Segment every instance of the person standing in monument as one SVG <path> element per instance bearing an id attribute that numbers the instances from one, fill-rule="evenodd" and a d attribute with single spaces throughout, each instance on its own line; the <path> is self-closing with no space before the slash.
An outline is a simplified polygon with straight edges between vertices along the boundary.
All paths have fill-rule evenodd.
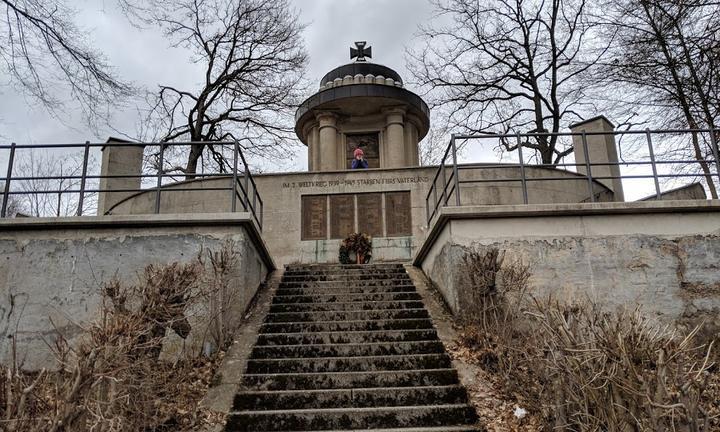
<path id="1" fill-rule="evenodd" d="M 369 166 L 368 161 L 364 159 L 364 151 L 360 148 L 356 148 L 354 152 L 354 158 L 352 162 L 351 169 L 367 169 Z"/>

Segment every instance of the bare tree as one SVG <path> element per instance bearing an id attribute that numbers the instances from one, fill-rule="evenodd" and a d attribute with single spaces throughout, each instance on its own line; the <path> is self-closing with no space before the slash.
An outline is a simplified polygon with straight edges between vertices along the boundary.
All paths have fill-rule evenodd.
<path id="1" fill-rule="evenodd" d="M 717 129 L 720 116 L 720 28 L 717 24 L 720 20 L 720 3 L 703 0 L 646 0 L 640 1 L 614 0 L 605 2 L 602 8 L 603 14 L 596 18 L 605 30 L 617 36 L 616 42 L 603 62 L 596 84 L 601 90 L 611 87 L 623 89 L 612 93 L 619 95 L 607 101 L 619 112 L 629 111 L 654 127 L 663 128 Z M 695 171 L 699 168 L 713 198 L 718 198 L 717 188 L 713 181 L 712 164 L 708 162 L 714 155 L 709 134 L 693 134 L 689 141 L 675 142 L 665 146 L 664 151 L 677 160 L 693 159 L 699 162 L 694 164 L 677 164 L 674 168 L 683 171 Z M 720 140 L 720 135 L 715 133 L 716 142 Z"/>
<path id="2" fill-rule="evenodd" d="M 150 101 L 151 107 L 147 120 L 150 130 L 155 130 L 159 141 L 194 141 L 184 162 L 163 171 L 183 172 L 191 179 L 205 163 L 222 172 L 228 171 L 227 151 L 212 141 L 238 140 L 246 153 L 267 158 L 281 157 L 289 150 L 293 129 L 292 112 L 304 92 L 303 75 L 307 58 L 301 39 L 302 25 L 286 0 L 269 1 L 259 0 L 120 0 L 130 15 L 141 22 L 159 25 L 175 47 L 185 48 L 191 53 L 193 62 L 201 66 L 200 84 L 195 88 L 181 88 L 171 85 L 162 85 Z"/>
<path id="3" fill-rule="evenodd" d="M 491 132 L 558 132 L 570 122 L 582 118 L 582 105 L 587 102 L 578 78 L 593 68 L 604 51 L 586 49 L 594 27 L 588 19 L 586 0 L 489 0 L 432 0 L 436 9 L 436 22 L 419 30 L 424 49 L 409 52 L 409 67 L 416 81 L 428 91 L 431 104 L 444 113 L 444 121 L 448 127 L 462 133 Z M 572 151 L 572 146 L 551 135 L 523 143 L 524 147 L 533 148 L 543 164 L 557 164 Z M 517 150 L 517 142 L 502 142 L 505 151 Z"/>
<path id="4" fill-rule="evenodd" d="M 8 202 L 6 208 L 6 217 L 15 217 L 21 214 L 24 214 L 22 204 L 16 195 L 8 195 Z M 3 200 L 3 195 L 4 194 L 0 193 L 0 206 L 2 206 Z M 3 181 L 0 185 L 0 191 L 4 190 L 5 184 Z"/>
<path id="5" fill-rule="evenodd" d="M 75 12 L 67 6 L 63 0 L 0 0 L 0 69 L 8 75 L 11 82 L 24 92 L 39 101 L 54 115 L 59 115 L 64 101 L 63 92 L 69 91 L 72 98 L 78 102 L 88 120 L 93 124 L 99 118 L 105 118 L 108 112 L 107 107 L 114 105 L 132 93 L 132 87 L 115 76 L 110 66 L 102 55 L 90 46 L 88 34 L 76 26 L 73 21 Z"/>
<path id="6" fill-rule="evenodd" d="M 19 203 L 21 213 L 36 217 L 49 217 L 72 216 L 77 213 L 79 202 L 79 193 L 72 192 L 80 189 L 83 161 L 81 155 L 71 154 L 59 156 L 33 149 L 19 157 L 12 175 L 21 179 L 12 181 L 13 189 L 27 193 L 13 195 Z M 93 193 L 86 193 L 83 202 L 83 214 L 93 214 L 97 204 L 97 195 Z M 88 165 L 96 165 L 95 161 L 90 159 Z"/>

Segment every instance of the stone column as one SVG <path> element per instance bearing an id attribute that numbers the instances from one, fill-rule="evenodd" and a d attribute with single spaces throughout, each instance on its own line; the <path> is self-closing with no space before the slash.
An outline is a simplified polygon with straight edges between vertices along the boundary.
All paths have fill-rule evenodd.
<path id="1" fill-rule="evenodd" d="M 319 123 L 319 134 L 318 159 L 315 159 L 319 162 L 315 169 L 317 171 L 330 171 L 338 169 L 336 160 L 337 150 L 337 115 L 330 112 L 324 112 L 317 115 L 317 119 Z"/>
<path id="2" fill-rule="evenodd" d="M 406 161 L 404 135 L 404 120 L 405 110 L 401 108 L 392 108 L 383 111 L 386 115 L 386 127 L 385 144 L 387 148 L 386 154 L 387 158 L 384 168 L 398 168 L 406 166 Z"/>
<path id="3" fill-rule="evenodd" d="M 319 127 L 316 123 L 311 130 L 311 137 L 314 147 L 312 165 L 313 166 L 312 171 L 318 171 L 320 166 L 320 162 L 319 139 Z"/>
<path id="4" fill-rule="evenodd" d="M 586 161 L 593 163 L 615 163 L 619 161 L 615 137 L 612 133 L 615 127 L 604 115 L 593 118 L 576 123 L 570 126 L 571 132 L 579 134 L 584 131 L 588 133 L 607 132 L 607 134 L 599 135 L 586 135 L 588 153 L 586 156 L 581 135 L 573 135 L 573 147 L 578 173 L 587 174 Z M 592 177 L 620 177 L 619 165 L 607 165 L 605 166 L 591 166 Z M 613 192 L 614 201 L 624 201 L 622 182 L 619 178 L 597 180 L 608 188 Z"/>
<path id="5" fill-rule="evenodd" d="M 110 138 L 102 149 L 101 176 L 139 176 L 142 171 L 142 166 L 144 146 L 115 138 Z M 104 192 L 108 190 L 127 189 L 140 189 L 141 183 L 141 177 L 134 177 L 130 178 L 101 178 L 99 184 L 98 208 L 97 215 L 103 215 L 119 202 L 137 192 Z"/>

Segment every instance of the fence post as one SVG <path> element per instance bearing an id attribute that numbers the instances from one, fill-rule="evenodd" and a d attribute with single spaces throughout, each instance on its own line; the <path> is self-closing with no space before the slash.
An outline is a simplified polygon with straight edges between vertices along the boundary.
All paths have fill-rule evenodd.
<path id="1" fill-rule="evenodd" d="M 79 199 L 77 212 L 77 216 L 82 216 L 83 212 L 84 197 L 86 186 L 86 180 L 89 154 L 90 146 L 89 147 L 90 142 L 86 141 L 84 149 L 83 165 L 82 170 Z"/>
<path id="2" fill-rule="evenodd" d="M 244 179 L 243 183 L 244 183 L 243 193 L 244 193 L 244 208 L 245 212 L 250 211 L 249 204 L 250 206 L 249 195 L 249 168 L 246 160 L 243 160 L 245 166 Z"/>
<path id="3" fill-rule="evenodd" d="M 591 204 L 595 202 L 594 185 L 592 175 L 592 168 L 588 151 L 587 137 L 585 128 L 581 132 L 581 139 L 583 147 L 585 158 L 585 162 L 590 199 Z"/>
<path id="4" fill-rule="evenodd" d="M 8 201 L 9 199 L 10 185 L 14 160 L 16 143 L 12 143 L 11 145 L 9 157 L 8 162 L 8 166 L 7 173 L 5 181 L 2 207 L 0 217 L 6 217 L 7 207 Z"/>
<path id="5" fill-rule="evenodd" d="M 427 195 L 425 200 L 426 218 L 427 223 L 429 224 L 430 220 L 429 201 L 429 195 Z"/>
<path id="6" fill-rule="evenodd" d="M 456 206 L 461 206 L 460 188 L 459 177 L 459 173 L 457 159 L 456 137 L 454 133 L 451 137 L 451 146 L 453 161 L 453 171 L 455 187 L 456 201 Z"/>
<path id="7" fill-rule="evenodd" d="M 443 205 L 447 205 L 448 199 L 449 201 L 449 197 L 447 194 L 447 188 L 448 186 L 446 176 L 446 172 L 444 165 L 439 168 L 441 169 L 442 179 L 443 190 L 441 196 L 442 202 L 443 200 Z"/>
<path id="8" fill-rule="evenodd" d="M 654 153 L 651 136 L 650 129 L 646 129 L 646 137 L 648 145 L 649 153 L 653 174 L 653 178 L 655 186 L 656 192 L 656 197 L 659 201 L 661 198 L 661 192 L 658 177 L 656 162 L 655 158 Z"/>
<path id="9" fill-rule="evenodd" d="M 237 199 L 237 184 L 238 152 L 239 149 L 237 141 L 234 141 L 233 148 L 234 146 L 233 155 L 233 170 L 231 192 L 231 210 L 233 213 L 236 212 L 237 202 L 236 197 Z"/>
<path id="10" fill-rule="evenodd" d="M 159 163 L 158 167 L 157 186 L 155 206 L 155 214 L 160 214 L 160 208 L 161 200 L 160 202 L 161 194 L 161 190 L 163 174 L 164 158 L 165 143 L 160 143 Z"/>
<path id="11" fill-rule="evenodd" d="M 718 144 L 717 140 L 716 135 L 717 130 L 712 128 L 710 130 L 711 145 L 716 166 L 716 172 L 718 179 L 719 183 L 718 184 L 718 188 L 720 188 L 720 153 L 718 150 Z"/>
<path id="12" fill-rule="evenodd" d="M 520 165 L 521 183 L 522 185 L 523 199 L 524 205 L 529 203 L 526 177 L 524 161 L 522 149 L 522 144 L 521 135 L 518 131 L 516 135 L 517 139 L 517 145 Z"/>

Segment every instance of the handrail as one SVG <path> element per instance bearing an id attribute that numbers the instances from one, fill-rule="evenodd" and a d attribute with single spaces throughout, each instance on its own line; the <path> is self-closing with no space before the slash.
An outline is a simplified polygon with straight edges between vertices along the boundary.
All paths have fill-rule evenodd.
<path id="1" fill-rule="evenodd" d="M 587 179 L 588 199 L 591 203 L 596 201 L 598 181 L 652 179 L 656 198 L 661 198 L 663 192 L 660 180 L 676 178 L 700 178 L 720 189 L 720 160 L 718 146 L 720 138 L 720 129 L 646 129 L 639 130 L 554 132 L 456 134 L 452 135 L 438 166 L 425 198 L 426 220 L 429 225 L 442 207 L 453 205 L 449 201 L 450 196 L 455 195 L 454 207 L 463 205 L 461 197 L 461 185 L 469 185 L 493 182 L 518 182 L 522 191 L 524 204 L 530 203 L 528 183 L 547 181 L 577 181 L 578 177 L 553 176 L 549 177 L 531 177 L 526 169 L 546 168 L 550 169 L 567 168 L 584 169 L 585 173 L 575 172 L 580 176 Z M 643 137 L 647 145 L 648 158 L 639 160 L 625 160 L 602 162 L 587 159 L 579 163 L 568 163 L 563 160 L 556 164 L 540 163 L 528 163 L 523 154 L 523 149 L 531 149 L 526 144 L 528 140 L 546 137 L 576 137 L 588 156 L 588 137 L 601 136 L 621 137 L 626 135 Z M 487 163 L 471 162 L 461 165 L 457 161 L 457 141 L 480 141 L 481 146 L 491 140 L 513 139 L 516 143 L 518 154 L 518 163 Z M 705 143 L 709 145 L 709 155 L 701 159 L 691 159 L 687 156 L 667 159 L 658 158 L 658 145 L 652 138 L 659 135 L 676 135 L 695 138 L 701 135 L 710 135 Z M 519 170 L 519 175 L 508 178 L 487 178 L 483 179 L 463 178 L 470 170 L 506 170 L 513 167 Z M 639 174 L 635 173 L 612 175 L 593 173 L 593 168 L 602 167 L 622 167 L 628 168 L 648 166 L 653 170 L 650 174 Z M 675 172 L 670 174 L 658 172 L 660 167 L 669 168 L 685 165 L 700 166 L 705 172 Z M 452 168 L 453 175 L 445 176 L 446 170 Z M 441 185 L 437 182 L 442 178 Z M 447 160 L 452 155 L 452 161 Z"/>
<path id="2" fill-rule="evenodd" d="M 6 176 L 0 178 L 2 185 L 2 207 L 0 211 L 0 217 L 7 217 L 9 197 L 23 195 L 31 196 L 47 194 L 58 195 L 77 195 L 77 216 L 83 216 L 84 208 L 88 194 L 104 193 L 155 193 L 154 213 L 161 213 L 161 194 L 182 191 L 226 191 L 230 192 L 228 209 L 232 212 L 238 211 L 237 198 L 242 201 L 242 210 L 251 213 L 259 228 L 262 229 L 263 201 L 240 145 L 237 140 L 201 142 L 197 141 L 177 142 L 135 142 L 115 141 L 104 143 L 75 143 L 59 144 L 53 143 L 0 145 L 0 154 L 8 152 Z M 166 149 L 188 147 L 199 144 L 232 147 L 231 173 L 200 173 L 192 174 L 192 180 L 198 180 L 230 177 L 231 181 L 228 186 L 210 186 L 201 184 L 197 187 L 183 188 L 173 188 L 173 183 L 163 183 L 168 178 L 174 179 L 188 175 L 181 172 L 169 172 L 165 170 Z M 112 174 L 106 175 L 89 173 L 89 154 L 92 149 L 103 148 L 107 146 L 120 147 L 141 147 L 146 150 L 153 149 L 157 152 L 158 162 L 154 172 L 141 171 L 136 174 Z M 70 175 L 60 175 L 53 173 L 49 175 L 35 175 L 31 172 L 13 176 L 21 150 L 37 150 L 67 151 L 83 149 L 81 172 Z M 138 179 L 141 184 L 138 188 L 98 186 L 101 181 L 114 179 Z M 19 182 L 49 182 L 43 186 L 25 190 L 14 187 Z M 74 181 L 69 187 L 62 189 L 52 182 Z M 142 182 L 147 179 L 155 179 L 154 186 L 142 188 Z"/>

